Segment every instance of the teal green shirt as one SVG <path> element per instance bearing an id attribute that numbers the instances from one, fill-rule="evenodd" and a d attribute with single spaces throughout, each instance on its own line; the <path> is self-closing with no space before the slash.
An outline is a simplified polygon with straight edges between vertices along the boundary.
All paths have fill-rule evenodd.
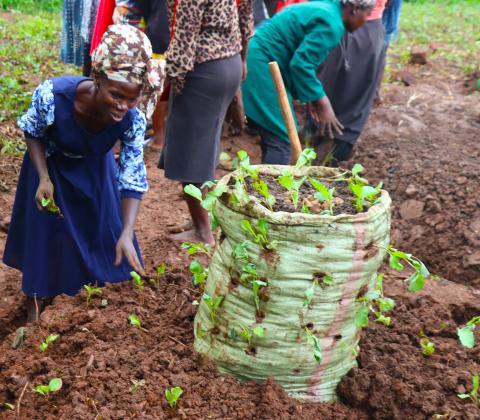
<path id="1" fill-rule="evenodd" d="M 251 41 L 247 60 L 248 76 L 242 87 L 245 110 L 248 117 L 266 129 L 287 141 L 288 137 L 281 113 L 268 65 L 269 61 L 277 61 L 279 65 L 289 96 L 304 102 L 309 102 L 322 98 L 325 94 L 323 87 L 316 75 L 316 70 L 325 60 L 329 54 L 338 44 L 344 32 L 341 7 L 338 0 L 318 0 L 288 7 L 263 24 L 257 31 Z"/>

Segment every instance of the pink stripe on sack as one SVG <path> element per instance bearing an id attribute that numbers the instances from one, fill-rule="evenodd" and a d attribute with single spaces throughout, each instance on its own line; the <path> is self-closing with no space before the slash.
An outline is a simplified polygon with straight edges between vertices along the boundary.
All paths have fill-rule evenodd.
<path id="1" fill-rule="evenodd" d="M 364 263 L 365 247 L 365 236 L 366 230 L 365 221 L 359 218 L 355 218 L 354 226 L 356 235 L 355 240 L 355 249 L 352 264 L 352 272 L 345 283 L 340 304 L 336 312 L 335 317 L 326 334 L 321 342 L 322 354 L 322 361 L 310 379 L 309 383 L 308 392 L 308 396 L 320 396 L 319 390 L 321 386 L 324 373 L 330 362 L 335 345 L 334 335 L 341 330 L 341 328 L 355 298 L 354 292 L 357 290 L 357 283 L 361 276 Z"/>

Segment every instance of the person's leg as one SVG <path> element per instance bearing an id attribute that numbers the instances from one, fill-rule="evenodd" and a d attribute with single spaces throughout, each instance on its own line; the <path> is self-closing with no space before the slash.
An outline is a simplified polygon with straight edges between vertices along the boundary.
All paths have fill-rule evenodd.
<path id="1" fill-rule="evenodd" d="M 161 149 L 163 146 L 165 135 L 166 118 L 168 107 L 168 101 L 159 101 L 156 107 L 152 117 L 153 124 L 154 138 L 153 142 L 148 145 L 156 149 Z"/>
<path id="2" fill-rule="evenodd" d="M 340 162 L 348 160 L 352 157 L 353 153 L 353 144 L 338 139 L 334 139 L 334 146 L 331 164 L 332 166 L 337 167 Z"/>
<path id="3" fill-rule="evenodd" d="M 192 219 L 193 229 L 188 230 L 177 234 L 173 234 L 169 237 L 175 241 L 188 242 L 196 242 L 207 243 L 213 246 L 215 242 L 211 227 L 209 215 L 208 211 L 203 208 L 200 201 L 193 197 L 187 194 L 184 194 L 185 199 Z M 195 185 L 200 188 L 199 184 Z"/>
<path id="4" fill-rule="evenodd" d="M 272 133 L 266 130 L 259 126 L 260 137 L 261 135 L 262 161 L 263 164 L 269 164 L 288 165 L 290 161 L 291 155 L 291 151 L 290 144 L 284 140 L 276 136 Z"/>

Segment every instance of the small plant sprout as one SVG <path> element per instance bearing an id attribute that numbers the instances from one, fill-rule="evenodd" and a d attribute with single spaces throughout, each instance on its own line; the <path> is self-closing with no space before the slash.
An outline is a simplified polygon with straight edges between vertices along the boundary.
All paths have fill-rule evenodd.
<path id="1" fill-rule="evenodd" d="M 205 293 L 204 293 L 202 297 L 203 300 L 207 306 L 210 316 L 211 321 L 215 323 L 216 312 L 217 314 L 218 309 L 224 298 L 225 297 L 221 296 L 213 297 Z"/>
<path id="2" fill-rule="evenodd" d="M 261 195 L 264 199 L 267 206 L 270 211 L 273 211 L 273 205 L 275 204 L 276 200 L 274 196 L 270 194 L 268 186 L 264 181 L 258 178 L 252 183 L 252 188 Z"/>
<path id="3" fill-rule="evenodd" d="M 62 219 L 63 215 L 60 210 L 60 209 L 55 203 L 53 198 L 42 198 L 41 202 L 41 206 L 48 212 L 55 214 Z"/>
<path id="4" fill-rule="evenodd" d="M 354 206 L 357 212 L 363 212 L 366 205 L 368 204 L 373 205 L 381 191 L 383 184 L 379 183 L 376 187 L 374 187 L 360 183 L 350 183 L 349 187 L 354 196 Z"/>
<path id="5" fill-rule="evenodd" d="M 469 399 L 474 403 L 480 406 L 480 395 L 479 397 L 480 381 L 479 376 L 480 375 L 476 374 L 472 376 L 472 389 L 470 393 L 466 394 L 457 394 L 460 399 Z"/>
<path id="6" fill-rule="evenodd" d="M 195 258 L 190 264 L 189 269 L 192 274 L 192 283 L 196 286 L 198 286 L 204 284 L 208 276 L 208 268 L 204 268 L 197 258 Z"/>
<path id="7" fill-rule="evenodd" d="M 59 338 L 59 335 L 57 334 L 50 334 L 39 346 L 40 350 L 43 352 L 44 352 L 48 349 L 49 345 Z"/>
<path id="8" fill-rule="evenodd" d="M 374 290 L 369 291 L 363 296 L 357 298 L 357 302 L 361 302 L 361 306 L 358 309 L 355 315 L 355 322 L 358 327 L 363 328 L 369 325 L 369 313 L 372 312 L 375 317 L 375 321 L 383 324 L 388 327 L 391 323 L 391 318 L 384 315 L 384 313 L 392 310 L 395 306 L 395 302 L 393 299 L 384 297 L 383 292 L 383 272 L 377 275 L 376 285 Z"/>
<path id="9" fill-rule="evenodd" d="M 142 292 L 143 294 L 144 286 L 144 282 L 142 278 L 139 274 L 134 271 L 132 271 L 131 270 L 130 275 L 132 278 L 134 283 L 137 287 L 141 294 Z"/>
<path id="10" fill-rule="evenodd" d="M 160 280 L 163 275 L 165 275 L 167 267 L 165 262 L 163 262 L 158 266 L 156 267 L 155 272 L 155 278 L 149 280 L 151 284 L 155 286 L 158 289 L 160 286 Z"/>
<path id="11" fill-rule="evenodd" d="M 252 282 L 256 280 L 259 280 L 259 278 L 256 265 L 250 262 L 244 265 L 243 265 L 241 274 L 240 279 L 240 281 L 244 284 L 245 284 L 251 281 Z"/>
<path id="12" fill-rule="evenodd" d="M 40 394 L 47 398 L 50 394 L 59 391 L 62 387 L 62 380 L 59 378 L 54 378 L 50 380 L 48 385 L 39 385 L 34 388 L 33 387 L 33 392 Z"/>
<path id="13" fill-rule="evenodd" d="M 429 357 L 434 354 L 435 350 L 436 350 L 435 345 L 429 338 L 425 336 L 423 332 L 421 332 L 420 335 L 420 345 L 422 349 L 422 353 L 424 356 Z"/>
<path id="14" fill-rule="evenodd" d="M 189 255 L 194 255 L 200 253 L 204 253 L 209 257 L 213 256 L 211 254 L 211 244 L 195 243 L 185 242 L 181 244 L 182 249 L 185 249 Z"/>
<path id="15" fill-rule="evenodd" d="M 305 330 L 307 335 L 307 339 L 310 344 L 313 348 L 313 354 L 316 361 L 320 363 L 322 359 L 322 355 L 321 344 L 320 340 L 317 338 L 309 328 L 305 328 Z"/>
<path id="16" fill-rule="evenodd" d="M 305 291 L 304 296 L 304 306 L 306 306 L 310 305 L 313 299 L 315 292 L 315 287 L 318 286 L 318 279 L 315 278 L 311 286 Z"/>
<path id="17" fill-rule="evenodd" d="M 217 200 L 227 189 L 227 186 L 223 185 L 216 184 L 210 181 L 203 184 L 201 189 L 192 184 L 189 184 L 184 187 L 184 192 L 189 195 L 199 200 L 203 208 L 210 212 L 212 211 Z M 212 190 L 206 193 L 205 198 L 203 198 L 202 189 L 206 188 L 213 188 Z"/>
<path id="18" fill-rule="evenodd" d="M 279 176 L 277 180 L 279 184 L 289 191 L 291 196 L 292 202 L 295 209 L 296 210 L 298 206 L 299 196 L 299 191 L 301 187 L 305 181 L 307 177 L 305 176 L 297 180 L 293 175 L 291 171 L 285 170 L 281 176 Z"/>
<path id="19" fill-rule="evenodd" d="M 144 387 L 145 387 L 146 383 L 145 379 L 135 380 L 137 379 L 132 379 L 131 381 L 132 385 L 130 386 L 129 391 L 131 394 L 135 394 L 137 392 L 139 388 Z"/>
<path id="20" fill-rule="evenodd" d="M 297 161 L 295 167 L 297 169 L 299 169 L 305 166 L 310 166 L 312 162 L 316 159 L 317 155 L 315 151 L 311 148 L 305 148 L 302 152 Z"/>
<path id="21" fill-rule="evenodd" d="M 254 242 L 263 248 L 267 250 L 272 250 L 276 248 L 279 243 L 276 241 L 269 241 L 268 234 L 270 226 L 264 219 L 258 219 L 257 227 L 256 225 L 254 228 L 248 220 L 244 219 L 241 223 L 242 229 L 248 233 L 252 238 Z"/>
<path id="22" fill-rule="evenodd" d="M 141 321 L 140 321 L 139 317 L 135 314 L 130 314 L 128 317 L 129 323 L 136 328 L 137 328 L 141 331 L 146 332 L 148 332 L 148 330 L 142 327 Z"/>
<path id="23" fill-rule="evenodd" d="M 241 331 L 240 332 L 240 337 L 244 339 L 247 343 L 248 347 L 252 347 L 252 343 L 255 336 L 256 337 L 261 338 L 265 336 L 265 330 L 263 327 L 259 326 L 253 327 L 254 328 L 247 326 L 243 326 Z"/>
<path id="24" fill-rule="evenodd" d="M 406 263 L 416 271 L 408 278 L 409 288 L 408 286 L 409 291 L 416 292 L 421 290 L 424 288 L 426 280 L 430 277 L 430 273 L 422 261 L 413 256 L 412 255 L 396 249 L 391 245 L 386 248 L 386 250 L 389 255 L 389 264 L 391 268 L 397 271 L 401 271 L 405 268 L 402 262 Z"/>
<path id="25" fill-rule="evenodd" d="M 88 308 L 93 297 L 94 296 L 98 296 L 102 295 L 102 291 L 101 288 L 95 287 L 94 287 L 89 284 L 90 285 L 84 285 L 83 287 L 86 292 L 87 297 L 86 302 Z"/>
<path id="26" fill-rule="evenodd" d="M 265 287 L 269 285 L 265 281 L 259 280 L 253 280 L 252 283 L 252 289 L 255 305 L 258 312 L 260 311 L 260 301 L 259 292 L 261 287 Z"/>
<path id="27" fill-rule="evenodd" d="M 319 181 L 315 179 L 311 178 L 309 181 L 311 185 L 315 188 L 316 192 L 314 195 L 315 198 L 321 202 L 326 202 L 328 206 L 327 214 L 333 215 L 334 200 L 334 196 L 335 188 L 331 188 L 329 189 Z"/>
<path id="28" fill-rule="evenodd" d="M 235 244 L 233 248 L 232 255 L 235 259 L 235 260 L 243 262 L 248 262 L 249 260 L 248 250 L 248 246 L 251 245 L 251 241 L 247 240 L 246 240 L 241 243 L 237 244 Z"/>
<path id="29" fill-rule="evenodd" d="M 475 337 L 474 332 L 477 325 L 480 325 L 480 316 L 476 316 L 467 322 L 465 326 L 461 328 L 457 328 L 457 334 L 462 345 L 467 348 L 472 349 L 475 345 Z"/>
<path id="30" fill-rule="evenodd" d="M 168 403 L 171 408 L 175 408 L 177 406 L 179 398 L 183 394 L 183 390 L 180 386 L 176 386 L 169 389 L 166 389 L 165 394 L 166 399 Z"/>

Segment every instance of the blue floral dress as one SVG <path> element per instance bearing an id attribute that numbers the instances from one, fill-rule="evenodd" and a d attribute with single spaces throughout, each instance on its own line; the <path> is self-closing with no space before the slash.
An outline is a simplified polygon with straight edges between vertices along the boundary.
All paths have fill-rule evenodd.
<path id="1" fill-rule="evenodd" d="M 88 78 L 73 76 L 65 76 L 45 81 L 34 92 L 31 104 L 26 114 L 19 119 L 18 124 L 25 134 L 45 144 L 49 175 L 54 186 L 54 199 L 63 214 L 63 218 L 37 209 L 34 198 L 40 180 L 29 155 L 25 154 L 19 178 L 10 226 L 3 259 L 4 263 L 23 272 L 23 290 L 27 296 L 49 297 L 61 294 L 75 295 L 83 285 L 91 283 L 103 286 L 106 281 L 116 282 L 128 279 L 131 268 L 125 258 L 120 266 L 114 266 L 116 243 L 122 231 L 120 199 L 128 197 L 140 199 L 147 188 L 146 172 L 143 156 L 143 141 L 146 124 L 145 115 L 136 108 L 130 110 L 121 122 L 107 127 L 100 133 L 93 134 L 85 130 L 74 118 L 74 101 L 78 85 Z M 121 145 L 119 164 L 115 163 L 112 148 L 118 139 Z M 135 239 L 134 245 L 139 253 L 138 245 Z"/>

